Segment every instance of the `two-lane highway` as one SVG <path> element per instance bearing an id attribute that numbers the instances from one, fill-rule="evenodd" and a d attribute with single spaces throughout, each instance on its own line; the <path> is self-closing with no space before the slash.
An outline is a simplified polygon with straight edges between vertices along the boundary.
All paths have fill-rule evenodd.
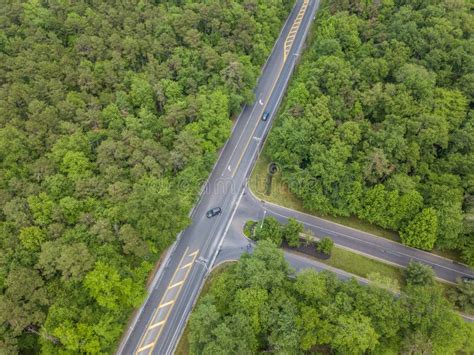
<path id="1" fill-rule="evenodd" d="M 191 225 L 179 235 L 169 254 L 160 268 L 150 290 L 149 296 L 138 312 L 118 351 L 119 354 L 171 354 L 174 350 L 190 312 L 206 277 L 215 260 L 219 247 L 242 193 L 253 162 L 269 129 L 272 118 L 282 98 L 319 4 L 317 0 L 298 0 L 290 14 L 268 59 L 256 88 L 256 99 L 254 104 L 245 107 L 236 122 L 231 136 L 224 147 L 216 164 L 191 215 L 192 221 Z M 222 208 L 222 214 L 212 218 L 206 218 L 206 212 L 210 209 L 218 206 Z M 271 113 L 267 121 L 260 119 L 265 111 Z"/>

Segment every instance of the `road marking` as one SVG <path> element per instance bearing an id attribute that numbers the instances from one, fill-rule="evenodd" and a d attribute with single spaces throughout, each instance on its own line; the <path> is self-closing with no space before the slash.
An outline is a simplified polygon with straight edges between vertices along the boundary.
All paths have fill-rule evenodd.
<path id="1" fill-rule="evenodd" d="M 184 281 L 180 281 L 168 287 L 168 289 L 171 289 L 184 283 Z"/>
<path id="2" fill-rule="evenodd" d="M 170 250 L 170 252 L 166 253 L 166 257 L 162 266 L 156 275 L 152 284 L 153 288 L 149 294 L 145 302 L 137 313 L 133 322 L 123 340 L 118 350 L 119 355 L 121 353 L 129 341 L 132 333 L 131 329 L 134 329 L 138 321 L 144 314 L 144 310 L 153 293 L 159 288 L 162 281 L 163 272 L 170 264 L 168 260 L 178 244 L 176 241 Z M 277 52 L 276 48 L 281 42 L 282 35 L 287 26 L 293 12 L 297 11 L 297 2 L 291 11 L 290 16 L 287 17 L 278 37 L 273 46 L 271 53 L 272 54 Z M 201 187 L 200 195 L 202 195 L 203 190 L 207 187 L 211 176 L 211 173 L 207 180 Z M 217 164 L 220 160 L 224 152 L 226 147 L 224 146 L 213 168 L 213 171 L 217 166 Z M 194 206 L 189 215 L 190 217 L 194 216 L 199 200 Z M 261 72 L 264 73 L 265 69 L 271 58 L 270 54 L 266 61 Z M 179 336 L 180 332 L 174 332 L 172 343 L 174 340 L 175 336 Z M 235 124 L 232 129 L 232 133 L 239 126 Z M 179 241 L 182 233 L 180 232 L 177 239 Z M 239 119 L 243 112 L 237 117 Z M 225 145 L 230 141 L 228 140 Z"/>
<path id="3" fill-rule="evenodd" d="M 163 320 L 159 322 L 154 324 L 153 325 L 148 328 L 151 329 L 152 329 L 165 323 L 165 320 Z"/>
<path id="4" fill-rule="evenodd" d="M 281 73 L 283 69 L 289 52 L 294 42 L 295 36 L 296 38 L 296 33 L 299 29 L 302 19 L 305 13 L 309 3 L 309 0 L 304 0 L 297 17 L 294 22 L 284 42 L 283 61 L 276 76 L 276 80 L 275 80 L 269 93 L 269 98 L 270 98 L 279 79 Z M 241 162 L 243 158 L 252 139 L 253 138 L 249 138 L 247 142 L 243 151 L 236 165 L 232 174 L 233 178 L 237 172 Z M 253 130 L 250 136 L 253 137 L 260 121 L 259 119 L 255 125 Z M 260 105 L 264 105 L 263 104 L 262 100 L 259 100 Z M 264 107 L 264 111 L 268 104 L 268 100 Z M 294 31 L 295 35 L 291 35 L 292 31 Z"/>
<path id="5" fill-rule="evenodd" d="M 154 344 L 155 343 L 151 343 L 139 349 L 138 352 L 140 352 L 149 348 L 153 346 Z"/>
<path id="6" fill-rule="evenodd" d="M 231 153 L 229 158 L 227 164 L 230 164 L 237 149 L 240 145 L 239 146 L 240 141 L 244 135 L 246 129 L 250 121 L 251 120 L 247 120 L 241 133 L 238 138 L 234 148 Z M 250 113 L 249 117 L 252 117 L 255 110 L 258 106 L 255 104 L 254 104 Z M 261 96 L 261 92 L 258 96 L 259 97 Z M 259 99 L 259 103 L 261 100 L 262 99 Z"/>
<path id="7" fill-rule="evenodd" d="M 253 129 L 249 139 L 248 139 L 246 144 L 240 157 L 239 158 L 238 162 L 236 163 L 234 171 L 231 176 L 234 177 L 237 172 L 241 162 L 254 135 L 260 121 L 260 119 L 258 119 Z M 275 87 L 277 83 L 284 66 L 285 61 L 283 61 L 276 76 L 277 79 L 275 80 L 271 89 L 269 92 L 269 96 L 270 98 L 272 94 Z M 266 107 L 265 105 L 264 109 L 264 111 Z"/>
<path id="8" fill-rule="evenodd" d="M 194 252 L 189 254 L 188 256 L 193 256 L 197 254 L 199 250 L 197 250 Z"/>
<path id="9" fill-rule="evenodd" d="M 373 238 L 382 238 L 385 242 L 394 244 L 395 245 L 401 245 L 406 248 L 421 253 L 443 259 L 454 264 L 454 260 L 445 257 L 440 255 L 411 247 L 402 244 L 380 236 L 375 234 L 368 233 L 349 226 L 334 222 L 311 214 L 296 210 L 273 203 L 269 201 L 265 200 L 264 203 L 283 209 L 290 212 L 295 213 L 302 215 L 334 225 L 361 233 L 365 234 Z M 247 188 L 252 198 L 260 203 L 262 200 L 256 196 L 250 188 Z M 456 262 L 461 265 L 470 268 L 465 264 L 460 262 Z M 279 215 L 283 217 L 288 218 L 282 215 Z M 457 271 L 463 273 L 462 271 Z"/>
<path id="10" fill-rule="evenodd" d="M 189 263 L 181 267 L 180 269 L 184 269 L 187 268 L 192 265 L 192 261 L 191 263 Z"/>
<path id="11" fill-rule="evenodd" d="M 434 265 L 438 267 L 468 276 L 472 276 L 462 271 L 456 270 L 440 264 L 428 260 L 422 259 L 416 256 L 411 255 L 401 252 L 398 251 L 394 252 L 390 252 L 390 254 L 397 255 L 401 255 L 407 257 L 411 259 L 419 260 L 424 263 L 430 265 Z M 300 220 L 301 222 L 308 225 L 321 230 L 327 233 L 331 233 L 335 234 L 351 239 L 356 240 L 363 243 L 380 248 L 380 246 L 370 241 L 366 241 L 359 238 L 350 236 L 350 235 L 332 230 L 327 229 L 323 227 L 306 222 Z M 378 258 L 376 256 L 372 256 L 356 250 L 346 247 L 356 253 L 368 255 L 372 259 Z M 393 262 L 383 259 L 379 259 L 386 263 L 392 263 L 403 267 L 407 267 L 406 266 Z M 275 211 L 271 211 L 271 213 L 287 219 L 288 217 L 279 213 Z M 442 278 L 443 282 L 452 283 L 451 281 Z M 300 214 L 301 212 L 296 211 Z M 337 245 L 341 246 L 340 244 Z"/>
<path id="12" fill-rule="evenodd" d="M 309 0 L 304 0 L 299 12 L 290 30 L 289 34 L 284 43 L 284 61 L 286 61 L 288 55 L 293 45 L 296 34 L 301 24 L 302 20 L 304 16 L 309 3 Z"/>
<path id="13" fill-rule="evenodd" d="M 189 248 L 188 246 L 170 280 L 170 283 L 165 292 L 158 306 L 155 310 L 150 320 L 147 328 L 141 338 L 138 349 L 134 353 L 143 355 L 152 353 L 158 339 L 167 321 L 173 307 L 187 278 L 200 249 L 188 254 Z M 171 298 L 169 292 L 174 292 L 175 287 L 179 287 L 171 300 L 165 302 L 163 301 Z M 179 275 L 177 271 L 187 269 L 184 275 Z M 175 280 L 178 276 L 179 280 Z"/>
<path id="14" fill-rule="evenodd" d="M 175 301 L 176 300 L 172 300 L 170 301 L 160 305 L 158 308 L 158 309 L 163 308 L 174 303 Z"/>

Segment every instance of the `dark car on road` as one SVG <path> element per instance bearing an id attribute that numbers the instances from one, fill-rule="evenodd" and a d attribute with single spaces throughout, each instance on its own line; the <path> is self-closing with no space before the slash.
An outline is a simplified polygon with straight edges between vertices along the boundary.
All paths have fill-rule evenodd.
<path id="1" fill-rule="evenodd" d="M 220 207 L 216 207 L 211 209 L 206 213 L 207 218 L 211 218 L 220 214 L 221 214 L 222 211 Z"/>
<path id="2" fill-rule="evenodd" d="M 270 114 L 268 111 L 265 111 L 262 116 L 262 120 L 265 121 L 269 118 Z"/>

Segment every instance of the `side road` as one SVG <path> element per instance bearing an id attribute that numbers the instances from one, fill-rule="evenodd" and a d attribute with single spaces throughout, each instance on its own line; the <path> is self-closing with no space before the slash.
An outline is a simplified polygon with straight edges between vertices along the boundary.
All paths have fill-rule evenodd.
<path id="1" fill-rule="evenodd" d="M 145 355 L 158 354 L 172 354 L 196 299 L 207 275 L 214 262 L 226 229 L 245 186 L 245 180 L 249 173 L 253 162 L 270 127 L 274 113 L 278 108 L 296 64 L 319 5 L 319 0 L 297 0 L 282 29 L 254 90 L 256 98 L 255 102 L 244 107 L 235 124 L 231 136 L 222 149 L 221 153 L 204 187 L 191 215 L 192 223 L 178 237 L 160 268 L 149 289 L 149 295 L 135 316 L 116 353 Z M 222 213 L 211 218 L 206 218 L 206 212 L 220 206 Z M 261 119 L 268 112 L 267 119 Z"/>
<path id="2" fill-rule="evenodd" d="M 392 244 L 397 245 L 407 249 L 407 254 L 413 251 L 421 253 L 420 258 L 416 260 L 430 265 L 435 269 L 435 266 L 428 261 L 423 256 L 439 258 L 441 260 L 435 260 L 447 264 L 447 267 L 451 264 L 464 270 L 470 275 L 474 274 L 472 269 L 460 264 L 454 264 L 449 260 L 438 256 L 401 245 L 395 242 L 347 227 L 312 216 L 258 200 L 247 189 L 240 202 L 235 213 L 218 254 L 214 267 L 226 261 L 237 261 L 244 252 L 252 252 L 254 243 L 244 236 L 243 231 L 243 227 L 246 221 L 260 219 L 267 215 L 273 216 L 283 222 L 290 217 L 295 218 L 304 224 L 306 228 L 312 230 L 316 236 L 322 236 L 329 235 L 335 240 L 336 244 L 343 245 L 337 237 L 338 232 L 328 233 L 328 229 L 321 227 L 315 227 L 315 224 L 324 221 L 349 230 L 344 232 L 356 232 L 366 234 L 371 238 L 375 238 L 374 242 L 378 240 L 386 241 Z M 353 277 L 361 284 L 370 284 L 369 280 L 325 264 L 306 256 L 285 251 L 285 257 L 289 263 L 297 272 L 309 268 L 319 271 L 327 270 L 335 273 L 337 277 L 343 280 L 349 279 Z M 474 322 L 474 317 L 463 314 L 460 315 L 467 321 Z M 392 263 L 401 266 L 406 266 L 407 264 L 398 264 L 386 260 L 382 258 L 374 257 L 385 262 Z M 464 275 L 464 272 L 451 271 L 449 272 L 458 275 Z M 308 220 L 312 224 L 306 223 L 298 217 L 303 217 Z M 442 278 L 438 274 L 438 279 L 444 282 L 451 282 Z M 369 239 L 368 243 L 364 240 L 363 245 L 374 241 Z M 361 253 L 373 258 L 369 253 Z M 414 257 L 406 257 L 410 260 L 415 260 Z M 359 250 L 353 249 L 354 252 L 360 252 Z M 277 213 L 272 209 L 278 209 Z M 376 249 L 380 246 L 372 246 Z M 443 270 L 441 266 L 437 267 Z M 446 269 L 445 272 L 450 270 Z"/>
<path id="3" fill-rule="evenodd" d="M 294 218 L 302 223 L 318 237 L 328 236 L 332 238 L 336 244 L 375 259 L 398 266 L 406 267 L 410 261 L 417 261 L 428 265 L 432 267 L 440 281 L 451 283 L 455 283 L 457 278 L 465 276 L 474 277 L 474 271 L 467 266 L 434 254 L 406 246 L 399 243 L 323 219 L 261 200 L 255 197 L 247 187 L 235 216 L 237 223 L 244 223 L 249 219 L 260 219 L 264 216 L 272 216 L 284 223 L 289 218 Z"/>

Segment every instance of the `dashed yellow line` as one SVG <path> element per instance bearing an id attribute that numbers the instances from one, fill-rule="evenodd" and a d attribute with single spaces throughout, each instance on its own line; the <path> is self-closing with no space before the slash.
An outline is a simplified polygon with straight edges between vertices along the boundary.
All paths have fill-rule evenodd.
<path id="1" fill-rule="evenodd" d="M 167 321 L 175 302 L 179 295 L 183 285 L 188 276 L 199 250 L 197 250 L 189 254 L 188 253 L 189 248 L 187 248 L 171 279 L 170 284 L 166 290 L 159 305 L 155 310 L 151 318 L 148 326 L 140 341 L 139 346 L 135 353 L 140 355 L 151 354 L 162 331 L 164 326 Z M 168 299 L 169 291 L 177 287 L 179 287 L 173 299 L 165 302 L 163 301 Z M 179 270 L 187 269 L 186 271 L 179 281 L 175 280 Z M 151 334 L 151 339 L 147 339 L 147 335 L 152 331 L 160 326 L 155 335 Z M 182 265 L 186 258 L 193 258 L 183 266 Z M 158 316 L 161 320 L 154 319 Z M 159 314 L 160 310 L 162 313 Z"/>
<path id="2" fill-rule="evenodd" d="M 284 45 L 284 61 L 286 61 L 288 55 L 292 47 L 295 38 L 307 8 L 309 3 L 309 0 L 304 0 L 299 12 L 290 30 L 289 34 L 286 39 Z"/>
<path id="3" fill-rule="evenodd" d="M 184 281 L 180 281 L 168 287 L 168 289 L 171 289 L 180 285 L 184 283 Z"/>
<path id="4" fill-rule="evenodd" d="M 305 13 L 308 6 L 309 0 L 304 0 L 302 5 L 294 22 L 286 38 L 284 43 L 283 56 L 283 62 L 280 68 L 272 87 L 270 91 L 270 96 L 274 89 L 286 61 L 289 52 L 293 44 L 295 38 L 300 26 L 302 18 L 303 18 Z M 253 130 L 237 163 L 232 173 L 232 177 L 234 177 L 250 143 L 258 126 L 259 121 L 258 120 Z"/>
<path id="5" fill-rule="evenodd" d="M 158 308 L 158 309 L 163 308 L 174 303 L 174 300 L 172 300 L 170 301 L 160 305 Z"/>

